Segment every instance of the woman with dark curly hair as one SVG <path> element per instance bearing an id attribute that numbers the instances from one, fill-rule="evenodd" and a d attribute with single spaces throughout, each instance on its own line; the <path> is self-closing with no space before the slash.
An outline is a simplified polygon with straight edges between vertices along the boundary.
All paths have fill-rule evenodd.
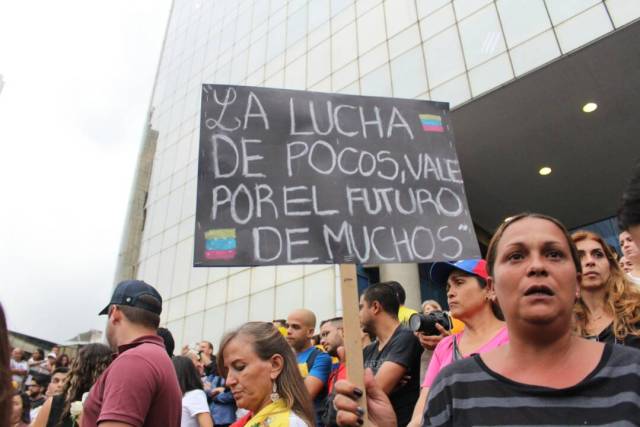
<path id="1" fill-rule="evenodd" d="M 89 344 L 81 349 L 73 362 L 61 394 L 54 396 L 46 401 L 31 427 L 70 427 L 74 425 L 71 415 L 71 404 L 76 401 L 82 401 L 83 394 L 89 391 L 91 387 L 112 361 L 112 351 L 108 346 L 101 344 Z"/>
<path id="2" fill-rule="evenodd" d="M 580 295 L 574 307 L 576 332 L 581 336 L 603 342 L 617 343 L 640 348 L 640 292 L 628 279 L 620 267 L 609 247 L 599 235 L 588 231 L 579 231 L 571 235 L 573 241 L 577 248 L 582 265 L 582 280 L 580 284 Z"/>

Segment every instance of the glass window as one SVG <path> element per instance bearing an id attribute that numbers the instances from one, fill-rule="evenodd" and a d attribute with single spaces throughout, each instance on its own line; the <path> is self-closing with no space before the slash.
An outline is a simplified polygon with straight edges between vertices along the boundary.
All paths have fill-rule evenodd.
<path id="1" fill-rule="evenodd" d="M 279 88 L 283 88 L 284 86 L 284 70 L 282 70 L 269 77 L 265 80 L 265 86 L 268 87 Z"/>
<path id="2" fill-rule="evenodd" d="M 301 278 L 294 281 L 289 282 L 276 288 L 275 308 L 275 314 L 274 318 L 286 318 L 291 311 L 303 307 L 303 282 Z M 300 268 L 300 271 L 302 271 L 303 266 L 294 266 Z M 282 267 L 276 267 L 279 269 Z"/>
<path id="3" fill-rule="evenodd" d="M 452 27 L 427 40 L 424 44 L 424 48 L 429 84 L 432 87 L 437 86 L 451 78 L 465 71 L 464 61 L 456 27 Z"/>
<path id="4" fill-rule="evenodd" d="M 332 88 L 331 83 L 331 78 L 326 78 L 308 89 L 312 91 L 323 92 L 331 92 Z"/>
<path id="5" fill-rule="evenodd" d="M 334 33 L 349 24 L 355 21 L 356 17 L 355 12 L 355 8 L 352 4 L 350 6 L 341 11 L 339 14 L 333 16 L 331 23 L 332 32 Z"/>
<path id="6" fill-rule="evenodd" d="M 183 334 L 184 320 L 185 319 L 181 318 L 173 321 L 168 321 L 167 327 L 171 332 L 176 343 L 183 343 Z M 174 354 L 178 353 L 180 349 L 175 349 L 178 351 L 174 351 Z M 169 301 L 169 308 L 171 305 Z"/>
<path id="7" fill-rule="evenodd" d="M 357 58 L 357 45 L 356 28 L 354 22 L 333 35 L 332 39 L 332 64 L 333 70 L 339 69 Z"/>
<path id="8" fill-rule="evenodd" d="M 392 96 L 392 92 L 389 68 L 390 67 L 386 64 L 361 78 L 361 89 L 362 95 L 375 96 Z"/>
<path id="9" fill-rule="evenodd" d="M 309 51 L 308 60 L 308 85 L 312 86 L 324 78 L 331 74 L 331 45 L 328 39 Z"/>
<path id="10" fill-rule="evenodd" d="M 206 287 L 202 287 L 191 291 L 187 294 L 186 313 L 188 315 L 199 312 L 201 312 L 204 310 L 205 298 Z"/>
<path id="11" fill-rule="evenodd" d="M 331 12 L 332 16 L 336 15 L 346 8 L 346 7 L 351 5 L 353 0 L 331 0 Z"/>
<path id="12" fill-rule="evenodd" d="M 492 2 L 492 0 L 454 0 L 453 3 L 455 7 L 456 15 L 458 20 L 461 20 L 482 8 L 483 7 Z"/>
<path id="13" fill-rule="evenodd" d="M 497 55 L 505 50 L 505 46 L 504 41 L 495 7 L 490 5 L 459 23 L 460 34 L 467 66 L 470 69 L 483 62 Z"/>
<path id="14" fill-rule="evenodd" d="M 267 21 L 268 16 L 269 8 L 269 2 L 265 1 L 255 1 L 253 8 L 253 27 Z M 215 22 L 214 20 L 210 22 Z"/>
<path id="15" fill-rule="evenodd" d="M 249 294 L 250 288 L 251 269 L 247 269 L 231 276 L 228 279 L 228 286 L 227 301 L 232 301 L 245 296 Z"/>
<path id="16" fill-rule="evenodd" d="M 497 5 L 507 43 L 509 47 L 515 46 L 550 28 L 550 23 L 546 9 L 542 0 L 498 0 Z"/>
<path id="17" fill-rule="evenodd" d="M 206 339 L 211 341 L 215 345 L 220 342 L 224 333 L 227 329 L 225 328 L 226 306 L 222 305 L 206 311 L 204 317 L 203 333 L 202 337 L 206 337 Z M 183 341 L 175 341 L 180 343 Z"/>
<path id="18" fill-rule="evenodd" d="M 191 268 L 189 282 L 189 289 L 194 289 L 207 284 L 207 280 L 208 276 L 207 268 Z M 193 238 L 188 239 L 193 249 Z"/>
<path id="19" fill-rule="evenodd" d="M 315 46 L 321 42 L 331 37 L 330 24 L 327 22 L 314 30 L 310 31 L 307 37 L 308 45 L 310 49 Z"/>
<path id="20" fill-rule="evenodd" d="M 266 38 L 262 37 L 257 40 L 252 44 L 250 48 L 249 59 L 249 65 L 248 72 L 252 73 L 263 65 L 264 65 L 266 56 Z"/>
<path id="21" fill-rule="evenodd" d="M 160 253 L 160 259 L 157 284 L 157 288 L 161 295 L 175 295 L 186 290 L 186 284 L 176 284 L 175 289 L 175 293 L 172 287 L 172 283 L 176 246 L 169 247 Z"/>
<path id="22" fill-rule="evenodd" d="M 364 14 L 374 7 L 381 3 L 383 1 L 381 0 L 357 0 L 355 1 L 356 5 L 356 11 L 358 16 L 360 16 Z"/>
<path id="23" fill-rule="evenodd" d="M 145 267 L 144 274 L 137 276 L 148 283 L 152 283 L 157 284 L 157 278 L 159 267 L 159 263 L 160 255 L 156 254 L 149 257 L 145 262 Z"/>
<path id="24" fill-rule="evenodd" d="M 335 72 L 332 76 L 332 86 L 336 88 L 342 88 L 350 84 L 358 79 L 358 69 L 357 62 L 353 61 L 352 63 Z"/>
<path id="25" fill-rule="evenodd" d="M 461 74 L 461 75 L 431 90 L 431 98 L 435 101 L 449 102 L 451 108 L 452 108 L 470 99 L 471 95 L 466 74 Z"/>
<path id="26" fill-rule="evenodd" d="M 330 7 L 328 3 L 324 1 L 309 1 L 309 30 L 312 30 L 325 23 L 330 19 Z"/>
<path id="27" fill-rule="evenodd" d="M 612 30 L 612 25 L 604 6 L 600 4 L 586 11 L 581 14 L 566 21 L 556 27 L 556 32 L 562 53 L 566 53 L 583 45 Z"/>
<path id="28" fill-rule="evenodd" d="M 456 23 L 452 5 L 448 4 L 420 21 L 421 35 L 422 39 L 425 40 L 431 37 L 441 31 Z"/>
<path id="29" fill-rule="evenodd" d="M 418 14 L 419 18 L 423 18 L 436 11 L 445 5 L 450 4 L 451 0 L 416 0 Z"/>
<path id="30" fill-rule="evenodd" d="M 516 47 L 510 51 L 510 55 L 516 76 L 521 75 L 539 66 L 552 60 L 560 55 L 560 51 L 552 30 L 550 30 Z"/>
<path id="31" fill-rule="evenodd" d="M 385 11 L 387 27 L 387 37 L 391 37 L 411 25 L 416 23 L 417 17 L 414 0 L 385 0 Z"/>
<path id="32" fill-rule="evenodd" d="M 203 330 L 204 312 L 193 314 L 185 318 L 184 329 L 184 333 L 183 340 L 180 342 L 183 343 L 193 345 L 201 340 L 203 336 L 202 333 Z"/>
<path id="33" fill-rule="evenodd" d="M 334 273 L 332 269 L 326 269 L 317 273 L 304 277 L 304 307 L 312 308 L 318 319 L 327 319 L 334 315 L 335 311 L 335 287 L 328 285 L 335 283 Z M 322 298 L 317 297 L 322 294 Z"/>
<path id="34" fill-rule="evenodd" d="M 508 55 L 505 53 L 477 67 L 469 72 L 469 76 L 472 93 L 474 97 L 491 89 L 513 78 L 513 74 Z"/>
<path id="35" fill-rule="evenodd" d="M 269 322 L 274 319 L 274 307 L 275 289 L 272 288 L 255 294 L 250 297 L 250 304 L 249 308 L 250 318 L 251 321 L 264 321 Z"/>
<path id="36" fill-rule="evenodd" d="M 384 12 L 381 4 L 363 15 L 359 18 L 357 23 L 358 33 L 358 39 L 359 51 L 361 54 L 367 52 L 375 46 L 383 42 L 386 38 L 386 34 L 384 30 L 385 23 Z"/>
<path id="37" fill-rule="evenodd" d="M 338 90 L 334 92 L 352 95 L 361 95 L 359 82 L 357 81 L 352 84 L 346 87 L 338 89 Z"/>
<path id="38" fill-rule="evenodd" d="M 389 40 L 389 54 L 391 58 L 395 57 L 420 44 L 420 33 L 418 25 L 416 24 L 404 30 Z"/>
<path id="39" fill-rule="evenodd" d="M 284 24 L 280 24 L 274 28 L 270 31 L 268 36 L 267 51 L 267 61 L 274 59 L 278 55 L 284 52 L 285 46 L 285 42 L 286 28 Z"/>
<path id="40" fill-rule="evenodd" d="M 190 180 L 185 186 L 183 195 L 182 208 L 181 219 L 189 218 L 191 216 L 195 214 L 196 196 L 196 188 L 197 188 L 195 180 Z"/>
<path id="41" fill-rule="evenodd" d="M 266 76 L 270 76 L 284 68 L 285 59 L 285 55 L 280 55 L 268 63 L 267 64 L 265 68 L 265 72 Z"/>
<path id="42" fill-rule="evenodd" d="M 211 283 L 207 286 L 206 301 L 206 308 L 217 306 L 226 302 L 227 285 L 227 278 L 222 279 Z M 209 269 L 211 270 L 218 270 L 218 267 L 214 268 Z M 225 272 L 226 274 L 226 267 Z"/>
<path id="43" fill-rule="evenodd" d="M 287 47 L 292 45 L 306 35 L 307 29 L 307 6 L 301 8 L 296 12 L 290 16 L 289 16 L 287 24 Z"/>
<path id="44" fill-rule="evenodd" d="M 286 52 L 286 64 L 290 63 L 294 60 L 299 58 L 299 57 L 304 55 L 307 51 L 306 39 L 303 38 L 293 45 L 288 48 Z"/>
<path id="45" fill-rule="evenodd" d="M 391 60 L 391 67 L 393 87 L 393 93 L 395 97 L 408 98 L 412 98 L 428 90 L 422 49 L 418 46 L 395 59 Z"/>
<path id="46" fill-rule="evenodd" d="M 259 69 L 249 76 L 248 76 L 246 80 L 246 84 L 250 86 L 261 86 L 264 80 L 264 67 L 260 67 Z"/>
<path id="47" fill-rule="evenodd" d="M 276 270 L 276 266 L 259 266 L 251 269 L 251 293 L 255 293 L 260 292 L 267 289 L 275 286 Z"/>
<path id="48" fill-rule="evenodd" d="M 178 226 L 176 225 L 166 229 L 163 234 L 163 238 L 162 245 L 163 249 L 166 248 L 173 246 L 177 243 L 178 233 Z"/>
<path id="49" fill-rule="evenodd" d="M 231 73 L 231 77 L 234 81 L 239 82 L 246 78 L 247 73 L 248 55 L 248 50 L 245 50 L 235 56 L 232 62 Z"/>
<path id="50" fill-rule="evenodd" d="M 293 89 L 304 90 L 306 87 L 306 58 L 307 57 L 303 56 L 298 59 L 294 61 L 286 67 L 285 76 L 285 87 L 288 89 Z"/>
<path id="51" fill-rule="evenodd" d="M 288 282 L 295 279 L 301 278 L 303 275 L 303 267 L 298 265 L 287 265 L 285 266 L 277 266 L 276 271 L 276 284 L 282 284 Z"/>
<path id="52" fill-rule="evenodd" d="M 226 330 L 234 329 L 238 327 L 249 320 L 249 299 L 250 298 L 246 297 L 229 303 L 228 302 L 227 307 L 225 324 Z"/>
<path id="53" fill-rule="evenodd" d="M 606 0 L 606 6 L 616 27 L 619 27 L 632 21 L 640 17 L 640 1 L 618 0 Z"/>
<path id="54" fill-rule="evenodd" d="M 388 62 L 388 51 L 386 43 L 383 43 L 363 55 L 359 57 L 360 74 L 363 75 L 373 70 L 378 67 L 384 63 Z"/>
<path id="55" fill-rule="evenodd" d="M 601 2 L 601 0 L 545 0 L 547 8 L 553 24 L 556 25 L 580 13 L 596 4 Z"/>

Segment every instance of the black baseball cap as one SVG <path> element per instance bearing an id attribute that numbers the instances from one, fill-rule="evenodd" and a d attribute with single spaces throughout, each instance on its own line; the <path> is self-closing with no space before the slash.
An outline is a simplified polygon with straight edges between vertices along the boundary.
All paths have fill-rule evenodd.
<path id="1" fill-rule="evenodd" d="M 137 280 L 129 280 L 118 283 L 112 295 L 111 300 L 107 306 L 98 315 L 104 315 L 108 314 L 109 307 L 113 304 L 135 307 L 147 310 L 159 315 L 161 314 L 162 308 L 162 297 L 155 288 L 143 281 Z M 144 295 L 148 295 L 158 300 L 159 304 L 155 305 L 148 304 L 138 298 Z"/>

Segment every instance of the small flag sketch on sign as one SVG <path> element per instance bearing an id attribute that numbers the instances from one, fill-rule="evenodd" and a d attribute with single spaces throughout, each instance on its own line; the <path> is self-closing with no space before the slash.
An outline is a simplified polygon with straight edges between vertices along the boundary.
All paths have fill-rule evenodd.
<path id="1" fill-rule="evenodd" d="M 226 229 L 211 229 L 205 232 L 205 258 L 209 260 L 230 260 L 236 257 L 237 240 L 236 242 L 236 230 L 232 228 L 228 228 Z"/>
<path id="2" fill-rule="evenodd" d="M 422 126 L 422 127 L 425 132 L 445 132 L 444 128 L 442 124 L 442 119 L 439 115 L 425 114 L 420 114 L 419 116 Z"/>

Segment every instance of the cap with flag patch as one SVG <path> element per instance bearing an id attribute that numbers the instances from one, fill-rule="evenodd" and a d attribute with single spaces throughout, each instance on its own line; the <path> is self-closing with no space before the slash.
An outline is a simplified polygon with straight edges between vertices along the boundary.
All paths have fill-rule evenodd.
<path id="1" fill-rule="evenodd" d="M 432 265 L 429 275 L 432 282 L 441 285 L 446 285 L 448 278 L 452 271 L 457 270 L 479 277 L 486 281 L 488 277 L 486 266 L 486 261 L 482 259 L 470 259 L 468 260 L 461 260 L 454 262 L 437 262 Z"/>

